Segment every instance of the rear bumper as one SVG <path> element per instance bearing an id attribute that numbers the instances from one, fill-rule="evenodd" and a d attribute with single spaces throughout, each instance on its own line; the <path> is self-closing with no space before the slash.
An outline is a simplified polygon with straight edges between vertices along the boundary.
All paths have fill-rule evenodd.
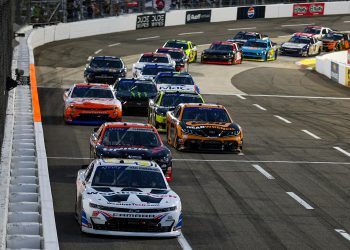
<path id="1" fill-rule="evenodd" d="M 179 140 L 179 144 L 183 149 L 194 150 L 201 150 L 218 151 L 222 151 L 233 152 L 238 151 L 242 148 L 243 144 L 243 139 L 239 136 L 234 137 L 216 138 L 212 138 L 204 137 L 189 135 L 183 135 L 181 139 Z"/>

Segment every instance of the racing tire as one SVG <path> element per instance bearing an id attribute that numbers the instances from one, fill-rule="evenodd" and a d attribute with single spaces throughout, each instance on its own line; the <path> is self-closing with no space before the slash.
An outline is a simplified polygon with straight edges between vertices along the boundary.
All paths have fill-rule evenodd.
<path id="1" fill-rule="evenodd" d="M 267 62 L 268 58 L 268 55 L 267 52 L 264 58 L 264 62 Z"/>
<path id="2" fill-rule="evenodd" d="M 174 141 L 173 144 L 174 148 L 178 151 L 181 151 L 177 142 L 178 142 L 178 139 L 177 130 L 176 133 L 174 137 Z"/>
<path id="3" fill-rule="evenodd" d="M 197 62 L 197 53 L 196 51 L 195 56 L 193 62 Z"/>
<path id="4" fill-rule="evenodd" d="M 276 51 L 275 52 L 274 60 L 277 60 L 278 54 L 278 50 Z"/>

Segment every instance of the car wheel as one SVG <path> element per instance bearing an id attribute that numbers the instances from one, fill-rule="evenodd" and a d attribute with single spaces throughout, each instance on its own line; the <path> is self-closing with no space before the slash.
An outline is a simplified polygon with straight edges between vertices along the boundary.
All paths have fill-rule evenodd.
<path id="1" fill-rule="evenodd" d="M 195 53 L 194 62 L 197 62 L 197 52 Z"/>
<path id="2" fill-rule="evenodd" d="M 278 54 L 278 50 L 276 50 L 275 53 L 274 60 L 277 60 Z"/>
<path id="3" fill-rule="evenodd" d="M 266 62 L 268 59 L 268 54 L 266 53 L 264 60 Z"/>
<path id="4" fill-rule="evenodd" d="M 176 150 L 180 151 L 178 143 L 178 139 L 179 139 L 177 134 L 177 130 L 176 133 L 174 137 L 174 140 L 173 145 Z"/>

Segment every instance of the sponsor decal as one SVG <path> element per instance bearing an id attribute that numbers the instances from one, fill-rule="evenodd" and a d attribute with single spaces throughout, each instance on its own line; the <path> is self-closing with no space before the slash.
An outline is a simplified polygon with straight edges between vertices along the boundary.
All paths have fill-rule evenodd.
<path id="1" fill-rule="evenodd" d="M 347 67 L 346 70 L 346 86 L 350 87 L 350 67 Z"/>
<path id="2" fill-rule="evenodd" d="M 249 7 L 248 12 L 247 10 L 247 14 L 248 18 L 254 18 L 255 12 L 255 11 L 254 7 Z"/>
<path id="3" fill-rule="evenodd" d="M 324 13 L 324 3 L 305 3 L 301 4 L 294 4 L 293 7 L 293 16 L 308 16 L 323 15 Z"/>
<path id="4" fill-rule="evenodd" d="M 159 90 L 166 91 L 172 90 L 181 91 L 194 91 L 195 89 L 196 88 L 192 85 L 175 85 L 163 84 L 159 84 L 158 87 Z"/>
<path id="5" fill-rule="evenodd" d="M 334 81 L 338 82 L 339 80 L 339 65 L 337 63 L 331 62 L 331 79 Z"/>
<path id="6" fill-rule="evenodd" d="M 161 14 L 156 14 L 142 15 L 138 15 L 137 18 L 136 25 L 136 29 L 142 29 L 156 27 L 164 27 L 165 25 L 165 14 L 163 13 Z"/>
<path id="7" fill-rule="evenodd" d="M 265 16 L 265 10 L 266 6 L 250 6 L 248 7 L 238 7 L 237 12 L 237 19 L 249 19 L 264 18 Z"/>
<path id="8" fill-rule="evenodd" d="M 189 23 L 209 22 L 210 22 L 211 16 L 211 10 L 199 10 L 197 11 L 187 11 L 186 14 L 186 24 Z"/>

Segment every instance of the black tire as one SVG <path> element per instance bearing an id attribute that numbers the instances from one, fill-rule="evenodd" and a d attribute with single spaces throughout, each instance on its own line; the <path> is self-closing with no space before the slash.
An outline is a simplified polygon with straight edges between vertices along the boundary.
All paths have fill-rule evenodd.
<path id="1" fill-rule="evenodd" d="M 275 54 L 274 60 L 277 60 L 278 54 L 278 49 L 277 51 L 276 49 Z"/>
<path id="2" fill-rule="evenodd" d="M 266 63 L 268 59 L 268 54 L 266 53 L 264 60 Z"/>

